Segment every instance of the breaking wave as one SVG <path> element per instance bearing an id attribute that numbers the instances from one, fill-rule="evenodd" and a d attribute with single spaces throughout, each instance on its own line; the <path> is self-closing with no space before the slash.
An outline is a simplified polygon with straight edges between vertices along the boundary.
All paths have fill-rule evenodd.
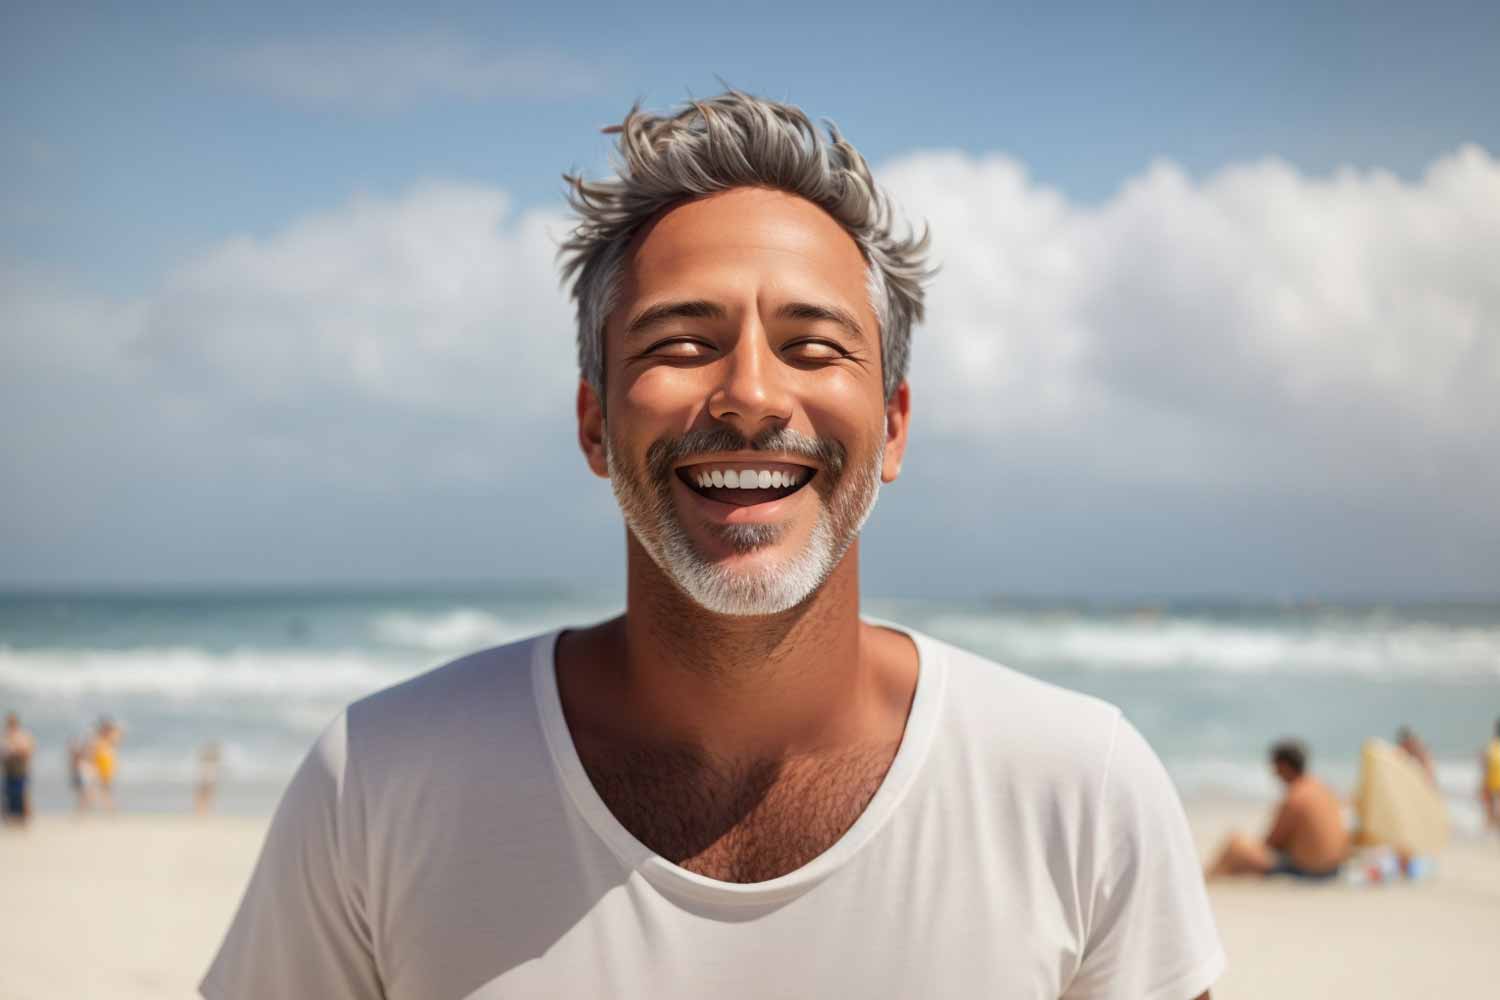
<path id="1" fill-rule="evenodd" d="M 51 648 L 21 650 L 0 646 L 0 690 L 36 698 L 73 699 L 101 696 L 139 696 L 176 702 L 231 699 L 349 700 L 414 675 L 425 665 L 387 660 L 356 651 L 315 652 L 244 649 L 217 654 L 193 647 L 148 648 L 123 650 Z"/>
<path id="2" fill-rule="evenodd" d="M 378 640 L 391 645 L 436 652 L 457 653 L 505 643 L 540 631 L 532 622 L 512 622 L 473 608 L 460 608 L 442 614 L 422 615 L 407 613 L 393 613 L 380 616 L 374 621 L 373 632 Z"/>
<path id="3" fill-rule="evenodd" d="M 1040 666 L 1108 670 L 1199 670 L 1243 673 L 1280 672 L 1350 674 L 1370 678 L 1500 679 L 1500 627 L 1396 622 L 1381 625 L 1326 623 L 1260 625 L 1166 617 L 1114 618 L 999 614 L 990 615 L 942 613 L 925 621 L 927 631 L 1016 667 Z"/>

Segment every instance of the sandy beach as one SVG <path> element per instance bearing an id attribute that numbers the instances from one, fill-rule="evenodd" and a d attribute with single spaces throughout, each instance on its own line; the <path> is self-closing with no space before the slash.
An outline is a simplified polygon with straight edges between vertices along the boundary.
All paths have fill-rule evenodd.
<path id="1" fill-rule="evenodd" d="M 160 1000 L 191 997 L 234 909 L 264 834 L 265 820 L 144 815 L 40 817 L 29 831 L 0 831 L 5 906 L 0 907 L 0 1000 Z M 1215 885 L 1210 893 L 1229 956 L 1229 970 L 1213 993 L 1218 1000 L 1292 1000 L 1337 997 L 1392 998 L 1488 995 L 1500 978 L 1500 845 L 1500 838 L 1456 841 L 1441 858 L 1436 875 L 1418 882 L 1380 886 L 1300 885 L 1282 880 Z M 1239 802 L 1192 802 L 1188 810 L 1202 853 L 1235 826 L 1261 829 L 1262 810 Z"/>
<path id="2" fill-rule="evenodd" d="M 1436 873 L 1419 881 L 1372 885 L 1296 883 L 1285 878 L 1238 880 L 1211 884 L 1210 896 L 1229 960 L 1227 973 L 1213 992 L 1215 1000 L 1324 1000 L 1335 998 L 1406 1000 L 1421 997 L 1492 995 L 1500 981 L 1500 836 L 1482 839 L 1455 839 L 1438 860 Z M 1263 833 L 1268 811 L 1238 802 L 1190 802 L 1188 813 L 1202 857 L 1207 855 L 1225 834 L 1236 828 Z"/>

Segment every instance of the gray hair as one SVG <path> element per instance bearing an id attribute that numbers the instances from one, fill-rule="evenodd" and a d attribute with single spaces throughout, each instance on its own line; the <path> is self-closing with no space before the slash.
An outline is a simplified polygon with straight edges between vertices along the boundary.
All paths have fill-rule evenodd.
<path id="1" fill-rule="evenodd" d="M 572 281 L 571 296 L 576 301 L 580 374 L 602 395 L 604 379 L 604 326 L 618 299 L 622 271 L 630 243 L 643 224 L 675 203 L 739 187 L 773 188 L 798 196 L 826 210 L 854 239 L 868 265 L 867 289 L 880 329 L 885 395 L 890 398 L 907 374 L 911 326 L 923 318 L 923 283 L 933 273 L 924 260 L 929 234 L 897 233 L 891 198 L 876 185 L 864 159 L 829 121 L 826 141 L 801 109 L 732 90 L 711 99 L 691 102 L 667 117 L 642 112 L 637 103 L 620 125 L 604 131 L 617 134 L 617 178 L 593 183 L 567 173 L 568 201 L 580 221 L 559 249 L 564 282 Z"/>

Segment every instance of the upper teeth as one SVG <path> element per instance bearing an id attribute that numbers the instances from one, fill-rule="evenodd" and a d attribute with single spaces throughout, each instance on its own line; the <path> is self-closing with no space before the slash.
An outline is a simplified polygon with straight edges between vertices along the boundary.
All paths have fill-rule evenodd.
<path id="1" fill-rule="evenodd" d="M 715 469 L 713 470 L 700 470 L 696 477 L 697 485 L 704 488 L 757 489 L 789 487 L 798 484 L 803 476 L 799 473 L 750 469 Z"/>

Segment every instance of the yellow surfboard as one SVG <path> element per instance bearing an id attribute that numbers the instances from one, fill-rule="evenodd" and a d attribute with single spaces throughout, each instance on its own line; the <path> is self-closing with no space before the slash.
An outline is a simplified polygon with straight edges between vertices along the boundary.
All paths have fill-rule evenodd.
<path id="1" fill-rule="evenodd" d="M 1363 746 L 1360 779 L 1355 798 L 1355 808 L 1359 819 L 1360 841 L 1367 844 L 1383 844 L 1410 855 L 1432 855 L 1444 848 L 1450 835 L 1446 806 L 1441 794 L 1420 764 L 1399 748 L 1380 740 L 1370 740 Z"/>

